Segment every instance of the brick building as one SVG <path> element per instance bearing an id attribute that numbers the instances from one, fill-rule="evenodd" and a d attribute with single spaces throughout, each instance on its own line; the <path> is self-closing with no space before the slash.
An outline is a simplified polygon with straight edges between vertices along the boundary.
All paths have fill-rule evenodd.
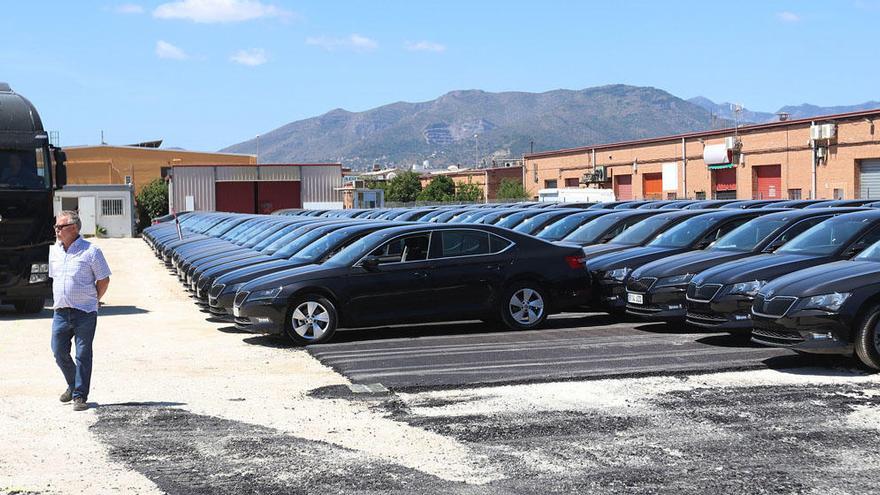
<path id="1" fill-rule="evenodd" d="M 443 175 L 449 177 L 457 184 L 475 184 L 480 188 L 483 194 L 482 201 L 493 201 L 497 199 L 497 196 L 502 180 L 507 179 L 521 183 L 523 179 L 523 168 L 520 166 L 511 166 L 509 167 L 503 167 L 439 172 L 431 174 L 426 174 L 421 177 L 421 183 L 423 188 L 427 186 L 433 178 L 439 175 Z"/>
<path id="2" fill-rule="evenodd" d="M 736 129 L 725 129 L 529 154 L 524 157 L 524 188 L 535 198 L 539 189 L 561 187 L 589 187 L 612 188 L 619 199 L 715 198 L 760 199 L 835 198 L 880 198 L 880 131 L 874 123 L 880 123 L 880 109 L 804 119 L 743 126 Z"/>

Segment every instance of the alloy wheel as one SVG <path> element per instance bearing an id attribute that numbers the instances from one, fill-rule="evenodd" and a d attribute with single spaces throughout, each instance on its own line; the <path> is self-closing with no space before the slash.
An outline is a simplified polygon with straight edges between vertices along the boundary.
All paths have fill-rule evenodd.
<path id="1" fill-rule="evenodd" d="M 296 334 L 305 339 L 312 340 L 319 339 L 327 330 L 330 324 L 330 316 L 327 309 L 320 303 L 313 301 L 305 301 L 298 305 L 291 314 L 291 325 Z"/>
<path id="2" fill-rule="evenodd" d="M 544 309 L 544 300 L 538 292 L 532 289 L 527 288 L 523 288 L 516 291 L 511 298 L 509 302 L 509 311 L 512 318 L 519 323 L 525 325 L 530 325 L 539 321 L 543 317 Z"/>

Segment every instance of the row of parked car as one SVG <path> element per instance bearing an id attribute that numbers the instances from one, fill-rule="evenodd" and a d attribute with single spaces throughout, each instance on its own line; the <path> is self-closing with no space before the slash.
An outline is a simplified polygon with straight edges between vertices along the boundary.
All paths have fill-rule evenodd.
<path id="1" fill-rule="evenodd" d="M 513 329 L 538 328 L 550 313 L 590 310 L 629 315 L 648 320 L 684 323 L 713 331 L 750 332 L 753 342 L 805 352 L 855 355 L 865 365 L 880 370 L 880 265 L 880 212 L 869 200 L 681 201 L 623 201 L 594 204 L 525 203 L 362 210 L 284 210 L 271 215 L 190 212 L 179 216 L 179 222 L 160 222 L 145 230 L 144 237 L 163 261 L 174 270 L 203 310 L 250 331 L 285 335 L 298 344 L 329 342 L 337 328 L 473 319 L 501 322 Z"/>

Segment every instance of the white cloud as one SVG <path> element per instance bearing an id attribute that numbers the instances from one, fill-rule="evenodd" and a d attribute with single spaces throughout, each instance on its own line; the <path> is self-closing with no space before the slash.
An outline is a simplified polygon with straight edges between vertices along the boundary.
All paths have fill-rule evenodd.
<path id="1" fill-rule="evenodd" d="M 793 23 L 798 22 L 802 19 L 798 14 L 788 11 L 785 11 L 777 13 L 777 18 L 784 22 Z"/>
<path id="2" fill-rule="evenodd" d="M 241 65 L 252 66 L 258 66 L 267 62 L 268 58 L 264 49 L 258 48 L 253 49 L 242 49 L 235 52 L 230 56 L 230 60 Z"/>
<path id="3" fill-rule="evenodd" d="M 144 9 L 141 5 L 126 3 L 128 4 L 122 4 L 117 6 L 113 9 L 115 13 L 122 14 L 140 14 L 144 13 Z"/>
<path id="4" fill-rule="evenodd" d="M 442 44 L 428 41 L 411 42 L 407 41 L 405 44 L 405 48 L 410 51 L 419 51 L 441 53 L 446 50 L 446 46 Z"/>
<path id="5" fill-rule="evenodd" d="M 340 49 L 347 49 L 361 52 L 375 50 L 378 46 L 378 42 L 369 38 L 355 33 L 343 38 L 321 37 L 310 37 L 306 39 L 306 44 L 320 47 L 328 51 L 334 51 Z"/>
<path id="6" fill-rule="evenodd" d="M 185 60 L 189 58 L 185 51 L 174 45 L 163 40 L 159 40 L 156 44 L 155 52 L 158 57 L 164 59 L 181 60 Z"/>
<path id="7" fill-rule="evenodd" d="M 261 18 L 278 17 L 285 18 L 292 17 L 292 13 L 275 6 L 263 3 L 258 0 L 180 0 L 159 5 L 153 12 L 154 17 L 162 19 L 181 19 L 199 23 L 222 23 L 247 21 Z"/>

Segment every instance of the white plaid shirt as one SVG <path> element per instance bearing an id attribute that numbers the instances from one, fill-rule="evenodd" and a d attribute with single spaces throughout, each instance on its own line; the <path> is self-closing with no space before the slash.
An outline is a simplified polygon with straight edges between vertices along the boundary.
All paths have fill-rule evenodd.
<path id="1" fill-rule="evenodd" d="M 86 312 L 97 312 L 98 308 L 97 290 L 95 285 L 96 281 L 104 279 L 110 276 L 111 272 L 101 250 L 81 237 L 78 237 L 65 252 L 61 241 L 50 247 L 49 260 L 49 275 L 53 280 L 53 292 L 54 302 L 53 309 L 74 308 Z"/>

